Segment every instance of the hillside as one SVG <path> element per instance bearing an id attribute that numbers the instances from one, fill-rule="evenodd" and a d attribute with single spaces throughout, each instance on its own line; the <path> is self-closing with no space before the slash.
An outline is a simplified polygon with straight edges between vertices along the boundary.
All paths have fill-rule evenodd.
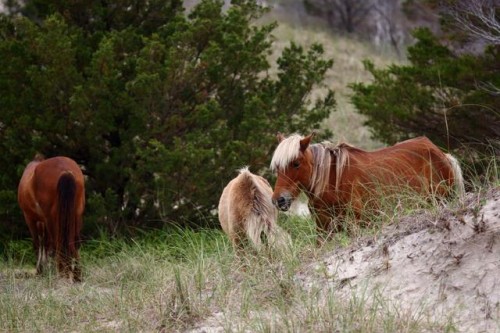
<path id="1" fill-rule="evenodd" d="M 382 47 L 375 47 L 367 41 L 363 41 L 355 36 L 348 36 L 335 33 L 320 20 L 303 13 L 303 6 L 289 2 L 275 1 L 268 15 L 264 18 L 262 22 L 278 21 L 279 25 L 273 34 L 276 40 L 273 47 L 274 51 L 270 63 L 275 64 L 276 60 L 283 50 L 292 42 L 307 47 L 315 43 L 321 43 L 325 50 L 325 57 L 335 60 L 332 69 L 328 71 L 324 81 L 324 86 L 334 90 L 337 103 L 337 108 L 324 125 L 331 129 L 334 134 L 332 141 L 347 141 L 354 145 L 369 149 L 381 147 L 381 143 L 371 139 L 369 129 L 363 125 L 364 117 L 356 112 L 349 100 L 352 91 L 348 86 L 353 83 L 360 82 L 368 82 L 372 76 L 364 69 L 363 60 L 370 59 L 377 67 L 382 68 L 395 63 L 401 63 L 405 59 L 398 56 L 390 46 Z M 320 96 L 325 93 L 323 87 L 317 87 L 311 97 Z"/>
<path id="2" fill-rule="evenodd" d="M 186 332 L 202 333 L 233 331 L 251 332 L 254 319 L 267 320 L 267 329 L 258 331 L 280 332 L 284 331 L 305 332 L 445 332 L 449 331 L 468 332 L 500 332 L 500 206 L 500 186 L 483 193 L 469 193 L 461 207 L 442 207 L 434 212 L 425 211 L 409 216 L 404 216 L 388 225 L 377 236 L 365 236 L 346 247 L 336 247 L 332 250 L 323 252 L 317 259 L 301 264 L 293 279 L 295 288 L 308 295 L 315 295 L 313 303 L 294 302 L 285 313 L 267 308 L 240 317 L 227 312 L 229 308 L 219 309 Z M 351 315 L 352 321 L 345 320 Z"/>
<path id="3" fill-rule="evenodd" d="M 336 111 L 332 113 L 325 125 L 333 131 L 334 135 L 333 141 L 347 141 L 354 145 L 368 149 L 379 148 L 381 143 L 371 140 L 369 129 L 363 125 L 364 117 L 356 112 L 349 100 L 351 91 L 347 85 L 357 82 L 368 82 L 371 78 L 369 73 L 364 69 L 363 60 L 368 59 L 372 60 L 378 68 L 401 62 L 394 54 L 388 51 L 383 52 L 364 42 L 358 40 L 336 35 L 317 26 L 308 26 L 298 27 L 285 23 L 281 23 L 274 33 L 276 39 L 271 63 L 275 63 L 275 59 L 281 54 L 282 50 L 292 42 L 307 47 L 314 43 L 319 43 L 323 45 L 325 50 L 325 57 L 333 59 L 334 63 L 332 69 L 328 71 L 324 81 L 324 85 L 334 90 L 337 103 Z M 319 96 L 325 92 L 321 87 L 317 87 L 311 97 Z"/>
<path id="4" fill-rule="evenodd" d="M 362 40 L 354 35 L 348 36 L 336 33 L 319 18 L 308 15 L 305 11 L 303 3 L 299 1 L 276 0 L 260 1 L 269 8 L 269 12 L 260 20 L 258 24 L 274 22 L 278 22 L 278 27 L 273 33 L 275 40 L 273 46 L 273 53 L 270 57 L 270 64 L 276 67 L 276 61 L 284 49 L 292 42 L 305 47 L 309 47 L 314 43 L 321 43 L 325 50 L 325 57 L 335 60 L 333 67 L 327 74 L 324 81 L 324 86 L 334 90 L 337 103 L 337 108 L 324 125 L 334 132 L 333 141 L 346 141 L 366 149 L 378 148 L 382 144 L 371 139 L 369 129 L 363 125 L 364 117 L 356 112 L 349 100 L 351 91 L 347 86 L 352 83 L 369 81 L 372 76 L 364 69 L 363 60 L 370 59 L 379 69 L 394 63 L 401 63 L 404 59 L 404 55 L 398 55 L 390 45 L 383 45 L 376 47 L 365 40 Z M 324 94 L 324 87 L 316 87 L 311 99 Z M 189 0 L 184 2 L 185 6 L 188 12 L 199 0 Z M 231 2 L 229 0 L 225 0 L 226 6 Z M 269 72 L 276 71 L 275 67 Z"/>

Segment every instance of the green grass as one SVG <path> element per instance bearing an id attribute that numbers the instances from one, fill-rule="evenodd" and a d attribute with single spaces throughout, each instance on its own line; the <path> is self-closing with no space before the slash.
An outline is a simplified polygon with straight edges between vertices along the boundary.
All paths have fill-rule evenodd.
<path id="1" fill-rule="evenodd" d="M 310 218 L 281 215 L 280 224 L 292 237 L 292 244 L 286 254 L 271 251 L 251 252 L 242 257 L 237 257 L 225 235 L 219 230 L 195 230 L 179 228 L 160 230 L 138 231 L 135 238 L 109 238 L 103 232 L 100 237 L 84 242 L 81 251 L 84 281 L 80 284 L 72 284 L 58 278 L 53 268 L 42 276 L 34 276 L 35 257 L 29 240 L 5 242 L 0 263 L 0 331 L 27 332 L 77 331 L 81 332 L 146 331 L 181 332 L 202 325 L 221 327 L 227 332 L 395 332 L 448 331 L 454 329 L 453 318 L 446 319 L 442 322 L 433 321 L 428 313 L 419 308 L 402 310 L 383 296 L 383 290 L 368 293 L 362 289 L 350 294 L 341 293 L 331 284 L 306 287 L 301 277 L 308 276 L 313 266 L 321 276 L 321 258 L 336 248 L 348 246 L 361 237 L 368 236 L 377 238 L 387 224 L 397 224 L 403 216 L 419 211 L 436 211 L 445 203 L 435 200 L 426 200 L 410 192 L 400 191 L 398 195 L 386 196 L 376 210 L 367 212 L 365 228 L 359 225 L 349 213 L 343 222 L 349 231 L 340 233 L 321 247 L 317 247 L 315 224 Z M 492 160 L 489 176 L 472 181 L 477 190 L 493 185 L 498 186 L 498 168 Z"/>
<path id="2" fill-rule="evenodd" d="M 227 332 L 333 332 L 418 332 L 424 329 L 443 329 L 447 324 L 430 322 L 427 316 L 419 313 L 419 309 L 403 312 L 382 297 L 382 293 L 368 294 L 362 292 L 340 297 L 334 287 L 316 288 L 304 288 L 298 278 L 307 264 L 320 261 L 321 256 L 337 246 L 346 246 L 356 237 L 375 233 L 382 228 L 356 229 L 353 234 L 342 233 L 323 247 L 317 248 L 314 223 L 310 219 L 282 215 L 280 224 L 292 237 L 293 243 L 287 254 L 268 251 L 236 257 L 226 236 L 219 230 L 192 230 L 188 229 L 154 230 L 143 233 L 132 239 L 117 238 L 109 239 L 103 234 L 97 239 L 86 241 L 81 250 L 84 283 L 72 284 L 58 278 L 53 269 L 40 278 L 33 275 L 35 259 L 28 241 L 6 243 L 5 260 L 0 262 L 0 331 L 25 332 L 77 331 L 81 332 L 146 331 L 184 331 L 202 324 L 222 327 Z M 392 213 L 377 214 L 380 224 L 395 223 Z M 393 207 L 384 207 L 387 212 L 395 211 Z"/>

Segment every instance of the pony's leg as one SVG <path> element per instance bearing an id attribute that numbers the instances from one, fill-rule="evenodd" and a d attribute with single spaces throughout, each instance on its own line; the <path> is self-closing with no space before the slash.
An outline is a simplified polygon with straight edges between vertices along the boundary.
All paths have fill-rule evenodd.
<path id="1" fill-rule="evenodd" d="M 44 246 L 42 245 L 43 246 L 39 246 L 36 252 L 37 253 L 37 257 L 36 270 L 37 275 L 41 275 L 43 272 L 44 262 L 43 258 L 44 254 Z M 39 238 L 38 242 L 40 243 L 42 240 Z"/>
<path id="2" fill-rule="evenodd" d="M 63 255 L 61 251 L 56 251 L 56 256 L 57 270 L 59 274 L 62 278 L 71 278 L 71 266 L 72 260 L 69 256 Z"/>
<path id="3" fill-rule="evenodd" d="M 358 225 L 359 226 L 361 221 L 363 221 L 363 212 L 365 209 L 363 201 L 361 196 L 358 197 L 354 198 L 353 199 L 351 205 L 352 210 L 356 225 Z M 349 225 L 346 232 L 351 233 L 353 232 L 353 225 Z M 366 221 L 361 223 L 366 224 L 367 227 L 368 225 Z"/>
<path id="4" fill-rule="evenodd" d="M 80 238 L 78 234 L 75 238 L 75 242 L 74 244 L 70 244 L 70 254 L 71 258 L 69 261 L 69 268 L 71 277 L 74 283 L 75 282 L 81 282 L 81 269 L 79 264 L 80 260 L 78 250 L 80 242 Z"/>
<path id="5" fill-rule="evenodd" d="M 45 241 L 42 236 L 39 236 L 39 243 L 40 245 L 38 249 L 37 258 L 37 264 L 36 266 L 37 270 L 37 274 L 42 274 L 45 266 L 46 268 L 47 266 L 47 248 L 45 242 Z"/>
<path id="6" fill-rule="evenodd" d="M 80 258 L 78 250 L 81 242 L 81 237 L 80 239 L 79 233 L 76 237 L 76 241 L 73 248 L 73 253 L 71 263 L 71 269 L 73 277 L 73 281 L 76 282 L 81 282 L 82 280 L 82 273 L 80 265 Z"/>
<path id="7" fill-rule="evenodd" d="M 38 223 L 36 217 L 33 217 L 29 214 L 23 212 L 23 214 L 32 238 L 33 248 L 37 257 L 36 270 L 36 274 L 41 274 L 43 269 L 42 265 L 42 261 L 41 244 L 43 244 L 43 237 L 39 232 Z"/>
<path id="8" fill-rule="evenodd" d="M 240 257 L 244 255 L 244 243 L 242 239 L 239 235 L 232 235 L 231 240 L 233 247 L 234 251 L 238 257 Z"/>
<path id="9" fill-rule="evenodd" d="M 47 236 L 45 226 L 47 224 L 42 221 L 37 221 L 37 227 L 39 238 L 39 262 L 37 262 L 37 272 L 38 270 L 38 266 L 40 269 L 40 273 L 42 273 L 44 267 L 47 267 L 48 259 L 48 251 L 49 241 Z"/>
<path id="10" fill-rule="evenodd" d="M 82 275 L 81 268 L 79 262 L 79 255 L 77 254 L 72 260 L 71 264 L 72 278 L 74 282 L 81 282 L 82 280 Z"/>

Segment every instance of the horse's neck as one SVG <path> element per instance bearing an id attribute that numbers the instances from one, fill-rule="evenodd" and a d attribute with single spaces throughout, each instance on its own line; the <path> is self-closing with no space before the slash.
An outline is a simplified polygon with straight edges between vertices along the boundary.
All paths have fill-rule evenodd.
<path id="1" fill-rule="evenodd" d="M 312 146 L 313 164 L 313 173 L 309 190 L 312 195 L 319 196 L 325 191 L 329 185 L 334 185 L 335 191 L 339 190 L 345 169 L 348 168 L 351 162 L 351 155 L 350 150 L 352 146 L 345 144 L 336 145 L 323 143 L 321 144 Z"/>
<path id="2" fill-rule="evenodd" d="M 319 197 L 326 189 L 329 183 L 332 170 L 333 167 L 332 162 L 334 161 L 334 157 L 332 155 L 331 150 L 326 147 L 322 144 L 318 145 L 313 145 L 311 148 L 313 159 L 313 171 L 308 191 L 311 195 Z"/>

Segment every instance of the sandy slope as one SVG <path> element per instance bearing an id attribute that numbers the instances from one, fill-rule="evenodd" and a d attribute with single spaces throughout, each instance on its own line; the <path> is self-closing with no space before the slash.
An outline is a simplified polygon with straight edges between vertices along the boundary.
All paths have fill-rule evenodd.
<path id="1" fill-rule="evenodd" d="M 399 224 L 387 227 L 378 239 L 364 239 L 349 247 L 326 254 L 321 262 L 314 263 L 303 272 L 319 271 L 321 266 L 326 267 L 328 274 L 303 274 L 298 277 L 304 287 L 335 288 L 339 297 L 351 298 L 353 292 L 377 292 L 389 301 L 395 307 L 418 312 L 435 320 L 451 323 L 462 332 L 500 332 L 500 187 L 483 194 L 468 194 L 463 207 L 459 209 L 442 208 L 436 215 L 425 212 L 415 216 L 403 218 Z"/>

